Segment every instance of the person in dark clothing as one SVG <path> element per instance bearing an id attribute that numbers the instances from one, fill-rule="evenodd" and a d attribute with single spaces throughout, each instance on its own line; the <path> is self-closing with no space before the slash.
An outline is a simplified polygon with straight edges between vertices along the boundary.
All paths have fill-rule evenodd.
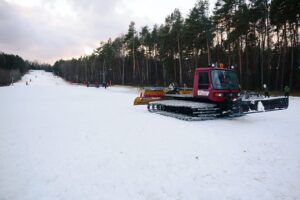
<path id="1" fill-rule="evenodd" d="M 167 94 L 178 94 L 179 92 L 178 84 L 174 82 L 170 84 L 169 87 L 169 92 L 168 90 Z"/>
<path id="2" fill-rule="evenodd" d="M 290 89 L 287 85 L 284 87 L 284 93 L 285 97 L 289 97 Z"/>
<path id="3" fill-rule="evenodd" d="M 106 89 L 108 85 L 107 86 L 107 82 L 103 82 L 103 87 Z"/>
<path id="4" fill-rule="evenodd" d="M 267 99 L 267 96 L 269 99 L 270 95 L 269 97 L 269 92 L 268 88 L 266 84 L 263 85 L 264 91 L 264 95 Z"/>

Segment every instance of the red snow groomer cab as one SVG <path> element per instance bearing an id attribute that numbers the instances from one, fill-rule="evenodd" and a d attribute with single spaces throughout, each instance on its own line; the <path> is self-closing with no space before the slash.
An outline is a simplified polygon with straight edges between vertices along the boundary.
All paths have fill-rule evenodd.
<path id="1" fill-rule="evenodd" d="M 229 98 L 233 99 L 239 97 L 241 91 L 237 75 L 234 71 L 229 69 L 215 68 L 197 68 L 195 71 L 193 93 L 193 97 L 198 98 L 206 99 L 215 102 L 223 102 Z"/>
<path id="2" fill-rule="evenodd" d="M 231 69 L 218 68 L 212 67 L 205 68 L 199 68 L 195 69 L 193 89 L 192 94 L 177 94 L 173 92 L 167 93 L 158 101 L 149 102 L 148 107 L 148 111 L 185 120 L 200 120 L 213 119 L 219 117 L 234 117 L 241 116 L 248 113 L 270 111 L 285 109 L 288 107 L 288 98 L 284 97 L 275 97 L 267 98 L 257 93 L 241 91 L 241 87 L 239 83 L 237 75 L 235 71 Z"/>

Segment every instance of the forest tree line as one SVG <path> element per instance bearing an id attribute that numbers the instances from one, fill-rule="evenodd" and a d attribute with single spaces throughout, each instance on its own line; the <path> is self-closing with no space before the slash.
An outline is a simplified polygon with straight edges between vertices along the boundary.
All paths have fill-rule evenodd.
<path id="1" fill-rule="evenodd" d="M 110 80 L 115 84 L 120 84 L 146 86 L 166 86 L 172 82 L 176 82 L 180 85 L 186 84 L 191 87 L 193 83 L 194 68 L 210 66 L 214 64 L 222 63 L 226 66 L 234 68 L 238 74 L 243 89 L 260 89 L 264 83 L 272 90 L 281 90 L 286 85 L 295 90 L 300 90 L 300 53 L 299 40 L 300 6 L 299 0 L 218 0 L 214 6 L 213 13 L 209 15 L 209 5 L 207 0 L 198 0 L 185 19 L 177 8 L 165 18 L 164 24 L 151 27 L 145 26 L 137 31 L 134 21 L 130 23 L 127 33 L 116 38 L 101 43 L 92 55 L 70 60 L 58 60 L 53 67 L 54 72 L 67 80 L 80 83 L 87 82 L 106 82 Z"/>
<path id="2" fill-rule="evenodd" d="M 4 52 L 0 52 L 0 86 L 4 86 L 9 85 L 21 79 L 21 78 L 29 69 L 33 69 L 38 70 L 36 69 L 52 71 L 51 70 L 51 66 L 47 64 L 40 64 L 37 62 L 32 62 L 24 59 L 17 55 L 2 53 Z"/>

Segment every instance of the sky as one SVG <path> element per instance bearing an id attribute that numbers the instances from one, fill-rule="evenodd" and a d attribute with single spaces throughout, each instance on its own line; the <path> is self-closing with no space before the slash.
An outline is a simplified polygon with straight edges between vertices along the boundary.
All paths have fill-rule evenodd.
<path id="1" fill-rule="evenodd" d="M 151 27 L 155 24 L 162 24 L 166 16 L 169 15 L 175 8 L 179 8 L 185 18 L 189 11 L 195 4 L 197 0 L 112 0 L 12 0 L 0 0 L 0 52 L 13 54 L 17 54 L 23 58 L 33 61 L 52 64 L 57 60 L 62 59 L 69 59 L 91 54 L 93 50 L 99 46 L 101 41 L 106 41 L 110 38 L 114 38 L 126 33 L 130 22 L 134 21 L 139 32 L 141 27 L 147 25 Z M 210 8 L 213 8 L 215 0 L 210 0 Z"/>

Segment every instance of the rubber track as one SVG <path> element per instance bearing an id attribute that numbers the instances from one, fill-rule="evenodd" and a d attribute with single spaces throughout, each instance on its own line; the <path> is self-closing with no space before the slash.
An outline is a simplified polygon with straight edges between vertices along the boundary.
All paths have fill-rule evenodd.
<path id="1" fill-rule="evenodd" d="M 198 121 L 209 120 L 217 118 L 220 114 L 220 109 L 215 106 L 217 105 L 211 104 L 202 103 L 194 102 L 190 102 L 174 100 L 175 101 L 165 101 L 151 102 L 148 106 L 148 111 L 154 113 L 175 118 L 182 120 L 189 121 Z"/>

